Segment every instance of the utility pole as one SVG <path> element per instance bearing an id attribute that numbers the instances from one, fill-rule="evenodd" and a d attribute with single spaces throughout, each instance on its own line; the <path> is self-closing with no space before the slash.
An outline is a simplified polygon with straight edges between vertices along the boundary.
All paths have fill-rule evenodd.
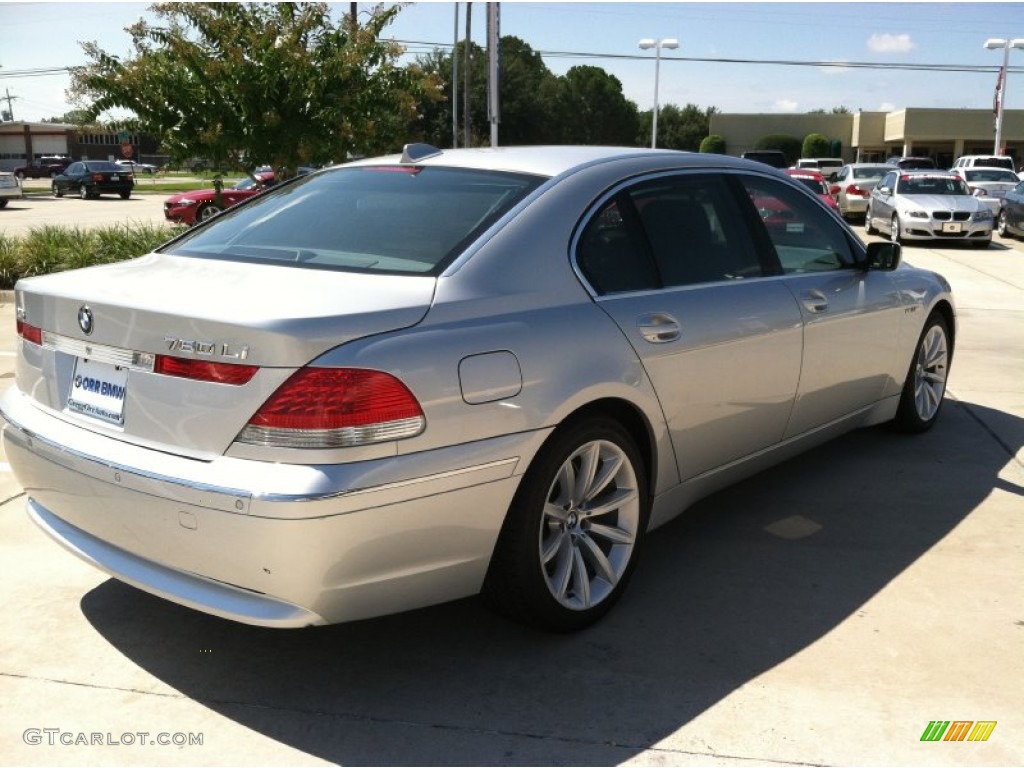
<path id="1" fill-rule="evenodd" d="M 459 13 L 459 2 L 454 2 L 454 24 L 452 58 L 452 76 L 451 81 L 452 93 L 451 97 L 452 111 L 452 124 L 453 136 L 452 147 L 457 149 L 459 144 L 458 137 L 458 51 Z"/>
<path id="2" fill-rule="evenodd" d="M 500 104 L 499 91 L 500 69 L 500 2 L 488 2 L 487 7 L 488 12 L 487 21 L 488 45 L 488 113 L 490 124 L 490 147 L 498 147 L 498 125 L 500 121 Z"/>
<path id="3" fill-rule="evenodd" d="M 12 97 L 9 92 L 9 89 L 5 89 L 6 96 L 4 97 L 7 102 L 8 109 L 7 110 L 8 120 L 13 121 L 14 119 L 12 103 L 13 98 L 14 99 L 18 97 Z"/>
<path id="4" fill-rule="evenodd" d="M 470 58 L 471 36 L 471 15 L 472 3 L 467 1 L 466 8 L 466 35 L 464 53 L 464 132 L 464 138 L 463 147 L 471 147 L 471 126 L 470 103 Z"/>

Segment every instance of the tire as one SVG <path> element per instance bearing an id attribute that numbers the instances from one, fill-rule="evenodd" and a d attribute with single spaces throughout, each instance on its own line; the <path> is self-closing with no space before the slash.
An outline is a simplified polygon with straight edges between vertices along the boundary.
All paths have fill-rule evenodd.
<path id="1" fill-rule="evenodd" d="M 0 199 L 0 209 L 1 209 L 5 208 L 8 204 L 8 200 L 6 199 Z"/>
<path id="2" fill-rule="evenodd" d="M 894 214 L 891 220 L 890 239 L 892 243 L 898 243 L 902 245 L 903 241 L 901 238 L 900 227 L 898 215 Z"/>
<path id="3" fill-rule="evenodd" d="M 126 200 L 130 199 L 131 193 L 130 191 L 124 191 L 119 193 L 122 200 Z"/>
<path id="4" fill-rule="evenodd" d="M 26 178 L 24 172 L 18 172 L 15 174 L 18 179 L 22 181 Z"/>
<path id="5" fill-rule="evenodd" d="M 196 221 L 199 222 L 205 221 L 218 213 L 222 209 L 213 203 L 208 203 L 201 206 L 196 213 Z"/>
<path id="6" fill-rule="evenodd" d="M 56 182 L 52 182 L 51 188 L 53 196 L 59 198 L 63 197 L 64 193 L 62 189 L 58 186 Z"/>
<path id="7" fill-rule="evenodd" d="M 871 217 L 870 205 L 866 210 L 865 215 L 865 221 L 864 223 L 865 233 L 869 235 L 873 235 L 877 233 L 877 230 L 873 228 Z"/>
<path id="8" fill-rule="evenodd" d="M 1006 217 L 1006 210 L 1001 210 L 997 219 L 997 233 L 1002 237 L 1012 237 L 1008 229 Z"/>
<path id="9" fill-rule="evenodd" d="M 912 357 L 894 423 L 898 430 L 909 433 L 921 433 L 931 428 L 937 420 L 941 410 L 952 356 L 952 345 L 947 324 L 943 316 L 937 312 L 933 312 L 926 322 Z"/>
<path id="10" fill-rule="evenodd" d="M 79 195 L 82 200 L 87 200 L 90 196 L 89 192 L 86 186 L 83 183 L 79 188 Z"/>
<path id="11" fill-rule="evenodd" d="M 483 598 L 490 608 L 515 620 L 551 631 L 564 632 L 580 630 L 604 616 L 621 596 L 635 567 L 649 516 L 650 503 L 647 472 L 633 438 L 618 422 L 601 417 L 586 419 L 557 431 L 539 452 L 526 473 L 509 509 L 483 587 Z"/>

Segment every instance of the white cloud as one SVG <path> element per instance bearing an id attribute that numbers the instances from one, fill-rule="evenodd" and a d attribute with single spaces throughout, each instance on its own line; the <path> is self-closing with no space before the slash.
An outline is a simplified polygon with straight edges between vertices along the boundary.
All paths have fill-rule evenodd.
<path id="1" fill-rule="evenodd" d="M 888 102 L 882 102 L 878 107 L 877 111 L 884 112 L 891 112 L 896 110 L 895 104 Z"/>
<path id="2" fill-rule="evenodd" d="M 795 101 L 787 99 L 780 99 L 773 103 L 773 111 L 778 112 L 794 112 L 799 108 L 799 103 Z"/>
<path id="3" fill-rule="evenodd" d="M 888 33 L 884 34 L 876 34 L 871 35 L 867 42 L 867 46 L 870 51 L 874 53 L 905 53 L 913 50 L 916 46 L 908 34 L 893 35 Z"/>

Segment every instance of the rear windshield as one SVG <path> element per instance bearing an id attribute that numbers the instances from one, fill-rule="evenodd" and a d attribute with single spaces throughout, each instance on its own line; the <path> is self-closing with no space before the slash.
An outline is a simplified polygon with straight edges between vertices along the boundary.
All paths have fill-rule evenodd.
<path id="1" fill-rule="evenodd" d="M 111 171 L 118 172 L 126 170 L 112 161 L 89 161 L 85 163 L 86 169 L 92 171 Z"/>
<path id="2" fill-rule="evenodd" d="M 354 271 L 411 274 L 438 273 L 473 240 L 544 181 L 544 177 L 489 171 L 431 167 L 397 166 L 362 166 L 336 169 L 301 178 L 263 194 L 165 246 L 161 251 L 185 256 L 295 265 L 301 267 Z"/>
<path id="3" fill-rule="evenodd" d="M 868 167 L 853 168 L 853 178 L 858 179 L 879 179 L 891 170 L 891 166 L 872 166 Z"/>
<path id="4" fill-rule="evenodd" d="M 1016 184 L 1019 180 L 1016 174 L 1008 170 L 997 168 L 979 168 L 965 170 L 966 181 L 971 182 L 1010 182 Z"/>
<path id="5" fill-rule="evenodd" d="M 1009 170 L 1013 170 L 1013 162 L 1011 158 L 1007 157 L 989 157 L 987 158 L 976 158 L 971 164 L 972 166 L 995 167 L 1005 168 Z"/>

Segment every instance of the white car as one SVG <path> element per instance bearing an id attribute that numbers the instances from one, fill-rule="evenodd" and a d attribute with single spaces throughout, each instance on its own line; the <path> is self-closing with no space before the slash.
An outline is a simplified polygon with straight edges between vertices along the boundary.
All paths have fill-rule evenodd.
<path id="1" fill-rule="evenodd" d="M 961 177 L 949 171 L 908 170 L 894 169 L 883 177 L 871 193 L 865 218 L 865 230 L 868 235 L 880 230 L 887 232 L 894 243 L 915 240 L 950 240 L 969 241 L 974 247 L 985 248 L 991 244 L 994 221 L 991 209 L 971 193 Z"/>
<path id="2" fill-rule="evenodd" d="M 14 173 L 8 172 L 0 172 L 0 208 L 6 207 L 9 200 L 22 198 L 22 190 L 17 177 Z"/>
<path id="3" fill-rule="evenodd" d="M 117 160 L 116 163 L 136 173 L 141 173 L 152 174 L 156 172 L 157 168 L 156 166 L 149 164 L 142 163 L 131 160 Z"/>
<path id="4" fill-rule="evenodd" d="M 969 191 L 978 199 L 989 207 L 994 216 L 998 216 L 1001 204 L 1001 199 L 1009 192 L 1016 187 L 1020 180 L 1013 171 L 998 167 L 964 167 L 953 169 L 953 173 L 961 177 L 967 183 Z"/>

